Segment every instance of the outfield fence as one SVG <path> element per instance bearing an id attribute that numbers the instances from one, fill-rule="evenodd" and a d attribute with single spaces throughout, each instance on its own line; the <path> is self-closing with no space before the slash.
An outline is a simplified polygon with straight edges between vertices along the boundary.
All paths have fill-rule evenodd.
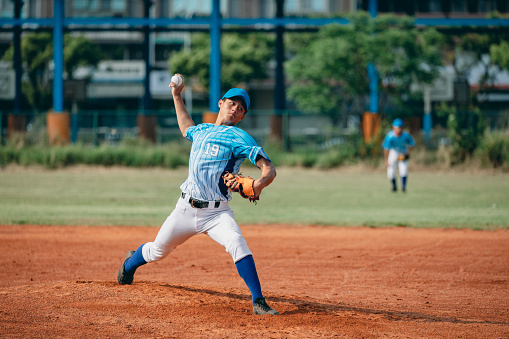
<path id="1" fill-rule="evenodd" d="M 277 116 L 273 110 L 251 110 L 238 126 L 248 132 L 261 145 L 267 144 L 276 133 L 286 150 L 312 147 L 319 150 L 325 150 L 339 144 L 361 142 L 361 116 L 344 114 L 333 126 L 330 116 L 315 114 L 307 114 L 294 110 L 286 110 Z M 183 141 L 174 110 L 150 111 L 149 115 L 137 111 L 115 110 L 96 110 L 94 111 L 79 111 L 70 115 L 70 142 L 98 146 L 102 144 L 116 145 L 127 139 L 136 139 L 143 135 L 157 144 Z M 18 114 L 0 111 L 0 143 L 5 144 L 11 140 L 22 137 L 27 144 L 43 144 L 48 142 L 46 112 L 25 111 Z M 509 110 L 507 111 L 483 111 L 489 129 L 509 129 Z M 448 143 L 446 130 L 447 118 L 434 116 L 430 144 L 438 145 Z M 418 116 L 407 118 L 407 126 L 415 137 L 422 135 L 422 119 Z M 190 113 L 195 123 L 209 122 L 207 115 L 200 111 Z M 390 129 L 391 116 L 384 116 L 381 128 L 381 136 Z"/>

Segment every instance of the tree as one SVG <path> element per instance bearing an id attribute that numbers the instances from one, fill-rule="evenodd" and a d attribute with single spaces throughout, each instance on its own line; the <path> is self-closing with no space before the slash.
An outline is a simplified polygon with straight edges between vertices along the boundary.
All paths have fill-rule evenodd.
<path id="1" fill-rule="evenodd" d="M 373 19 L 365 12 L 357 12 L 348 17 L 350 24 L 346 25 L 333 24 L 323 27 L 312 42 L 287 63 L 287 71 L 291 83 L 288 93 L 289 97 L 294 100 L 299 108 L 312 113 L 326 113 L 335 125 L 348 111 L 358 115 L 365 110 L 365 103 L 369 94 L 369 83 L 367 71 L 368 64 L 372 62 L 376 67 L 379 74 L 379 90 L 382 97 L 389 97 L 401 104 L 402 93 L 410 93 L 409 87 L 412 82 L 431 83 L 438 73 L 438 68 L 441 64 L 440 49 L 438 45 L 442 36 L 433 28 L 416 29 L 412 18 L 383 15 Z"/>
<path id="2" fill-rule="evenodd" d="M 415 27 L 414 18 L 406 16 L 398 17 L 391 15 L 384 15 L 379 17 L 374 21 L 375 29 L 375 38 L 370 50 L 373 59 L 379 73 L 380 111 L 383 111 L 384 103 L 390 100 L 401 111 L 400 116 L 412 111 L 411 102 L 412 92 L 410 88 L 412 84 L 431 84 L 439 74 L 439 69 L 443 65 L 441 49 L 445 41 L 443 35 L 434 29 L 429 27 L 421 29 Z"/>
<path id="3" fill-rule="evenodd" d="M 50 85 L 51 77 L 49 73 L 49 65 L 53 57 L 52 33 L 42 32 L 39 33 L 33 33 L 23 36 L 21 43 L 21 51 L 23 63 L 23 67 L 27 73 L 28 82 L 22 84 L 22 90 L 30 106 L 34 108 L 42 110 L 49 109 L 52 103 L 52 89 Z M 102 54 L 98 46 L 84 37 L 73 37 L 67 34 L 64 38 L 64 66 L 70 80 L 75 69 L 79 66 L 86 65 L 95 66 L 102 59 Z M 3 60 L 11 61 L 14 53 L 13 45 L 4 53 Z"/>
<path id="4" fill-rule="evenodd" d="M 490 47 L 490 56 L 493 63 L 502 69 L 504 69 L 509 70 L 509 43 L 505 41 L 503 41 L 499 44 L 492 44 Z"/>
<path id="5" fill-rule="evenodd" d="M 22 84 L 22 90 L 30 106 L 35 108 L 46 109 L 51 106 L 51 86 L 47 86 L 48 80 L 48 67 L 49 63 L 52 59 L 53 54 L 52 49 L 52 34 L 45 32 L 34 33 L 23 36 L 21 42 L 21 51 L 23 63 L 23 67 L 26 71 L 28 82 Z M 3 60 L 11 61 L 13 58 L 14 50 L 12 46 L 4 53 Z"/>
<path id="6" fill-rule="evenodd" d="M 94 43 L 90 40 L 83 36 L 79 36 L 75 37 L 68 34 L 64 36 L 64 68 L 69 79 L 73 79 L 73 74 L 76 69 L 81 66 L 96 66 L 104 57 L 102 52 L 98 45 Z"/>
<path id="7" fill-rule="evenodd" d="M 475 95 L 471 95 L 472 101 L 467 104 L 475 104 L 479 96 L 475 93 L 487 93 L 492 91 L 493 84 L 499 72 L 497 67 L 497 62 L 502 62 L 507 55 L 500 54 L 500 58 L 498 53 L 504 53 L 503 46 L 503 42 L 508 40 L 509 34 L 504 31 L 494 31 L 487 34 L 474 32 L 459 34 L 454 30 L 450 33 L 448 29 L 442 30 L 447 38 L 447 49 L 448 61 L 454 68 L 457 80 L 468 81 L 471 71 L 478 66 L 482 67 L 482 73 L 479 79 L 479 85 L 477 89 L 473 91 Z M 494 45 L 494 55 L 495 59 L 490 58 L 491 50 Z"/>
<path id="8" fill-rule="evenodd" d="M 273 55 L 271 48 L 273 44 L 273 40 L 266 34 L 255 33 L 243 35 L 232 33 L 222 35 L 221 44 L 221 85 L 223 89 L 231 88 L 243 83 L 247 83 L 254 79 L 262 79 L 267 77 L 266 73 L 267 65 Z M 203 87 L 208 88 L 209 84 L 210 45 L 209 36 L 205 34 L 194 34 L 192 38 L 191 50 L 182 50 L 173 54 L 168 61 L 170 70 L 189 76 L 195 76 Z"/>

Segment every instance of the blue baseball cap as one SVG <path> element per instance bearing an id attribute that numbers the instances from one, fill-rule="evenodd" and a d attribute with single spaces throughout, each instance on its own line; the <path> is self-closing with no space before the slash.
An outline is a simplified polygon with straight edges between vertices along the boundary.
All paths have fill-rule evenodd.
<path id="1" fill-rule="evenodd" d="M 245 108 L 246 112 L 248 111 L 250 104 L 250 98 L 248 94 L 244 89 L 238 88 L 232 88 L 226 92 L 222 98 L 222 100 L 226 98 L 240 97 L 245 103 L 246 107 Z"/>
<path id="2" fill-rule="evenodd" d="M 393 121 L 392 126 L 397 127 L 403 127 L 404 123 L 402 119 L 398 118 L 397 118 Z"/>

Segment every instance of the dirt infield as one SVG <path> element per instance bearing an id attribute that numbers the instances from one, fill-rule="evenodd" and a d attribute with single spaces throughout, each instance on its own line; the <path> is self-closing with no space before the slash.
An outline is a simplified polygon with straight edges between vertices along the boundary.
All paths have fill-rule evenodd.
<path id="1" fill-rule="evenodd" d="M 1 269 L 0 274 L 0 337 L 38 338 L 69 337 L 137 338 L 142 337 L 208 338 L 234 338 L 253 337 L 290 338 L 340 337 L 361 338 L 392 337 L 415 338 L 509 338 L 509 231 L 431 230 L 400 228 L 348 228 L 301 226 L 241 226 L 255 258 L 264 293 L 270 305 L 280 312 L 280 316 L 253 316 L 249 293 L 230 258 L 223 248 L 204 235 L 195 237 L 177 249 L 166 260 L 141 267 L 136 274 L 133 286 L 121 286 L 116 283 L 116 274 L 126 252 L 155 237 L 159 228 L 125 227 L 26 226 L 0 226 Z"/>

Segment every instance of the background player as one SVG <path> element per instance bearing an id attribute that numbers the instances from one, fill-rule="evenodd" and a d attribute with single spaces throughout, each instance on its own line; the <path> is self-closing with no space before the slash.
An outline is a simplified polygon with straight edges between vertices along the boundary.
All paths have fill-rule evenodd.
<path id="1" fill-rule="evenodd" d="M 387 176 L 392 184 L 392 191 L 397 191 L 396 176 L 396 166 L 398 166 L 399 172 L 401 179 L 402 191 L 405 192 L 406 188 L 408 173 L 408 160 L 410 156 L 410 153 L 415 144 L 415 141 L 409 133 L 403 130 L 404 123 L 402 119 L 398 118 L 393 121 L 392 129 L 385 137 L 383 143 L 385 161 L 385 165 L 387 169 Z"/>
<path id="2" fill-rule="evenodd" d="M 170 85 L 172 92 L 179 127 L 184 137 L 193 142 L 190 154 L 188 179 L 180 186 L 182 192 L 174 210 L 163 224 L 154 241 L 143 244 L 135 251 L 129 251 L 118 273 L 118 283 L 123 284 L 131 284 L 136 270 L 139 266 L 165 258 L 178 246 L 193 236 L 204 233 L 223 246 L 232 257 L 238 272 L 247 285 L 252 296 L 254 314 L 280 314 L 267 304 L 263 296 L 253 257 L 237 223 L 228 202 L 231 198 L 231 192 L 228 188 L 234 183 L 230 182 L 225 183 L 222 177 L 226 172 L 238 173 L 241 163 L 247 158 L 261 170 L 261 175 L 253 184 L 256 196 L 260 195 L 261 191 L 272 182 L 276 175 L 276 171 L 267 155 L 246 132 L 234 126 L 243 119 L 250 105 L 250 99 L 246 91 L 236 88 L 230 89 L 218 103 L 219 113 L 215 124 L 195 124 L 188 113 L 181 96 L 185 83 L 182 76 L 182 84 L 177 86 L 173 81 Z"/>

